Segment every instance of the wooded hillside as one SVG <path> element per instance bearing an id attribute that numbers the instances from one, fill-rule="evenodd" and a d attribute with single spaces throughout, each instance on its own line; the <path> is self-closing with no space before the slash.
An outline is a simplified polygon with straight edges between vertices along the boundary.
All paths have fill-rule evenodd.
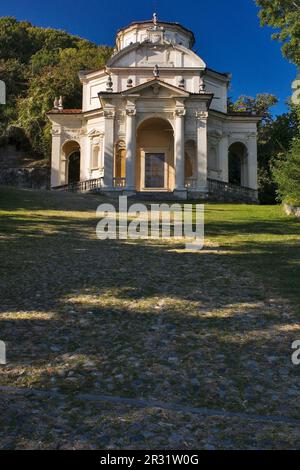
<path id="1" fill-rule="evenodd" d="M 0 146 L 9 143 L 13 143 L 37 157 L 50 157 L 50 125 L 44 113 L 52 107 L 54 97 L 60 95 L 65 96 L 65 107 L 81 108 L 81 86 L 78 76 L 78 71 L 82 69 L 94 70 L 103 67 L 112 52 L 112 48 L 105 46 L 99 46 L 89 41 L 60 30 L 36 27 L 28 22 L 18 21 L 12 17 L 1 17 L 0 22 L 0 79 L 5 81 L 7 89 L 7 106 L 0 106 Z"/>

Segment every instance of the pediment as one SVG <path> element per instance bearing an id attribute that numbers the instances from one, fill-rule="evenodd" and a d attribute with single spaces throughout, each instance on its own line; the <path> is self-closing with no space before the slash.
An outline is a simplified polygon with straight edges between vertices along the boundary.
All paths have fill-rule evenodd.
<path id="1" fill-rule="evenodd" d="M 122 93 L 123 96 L 138 95 L 145 98 L 157 98 L 161 99 L 175 97 L 189 97 L 191 94 L 184 90 L 179 88 L 157 79 L 154 79 L 147 82 L 136 87 L 130 89 Z"/>
<path id="2" fill-rule="evenodd" d="M 99 137 L 103 136 L 103 132 L 102 132 L 98 130 L 94 129 L 92 130 L 87 134 L 89 138 Z"/>

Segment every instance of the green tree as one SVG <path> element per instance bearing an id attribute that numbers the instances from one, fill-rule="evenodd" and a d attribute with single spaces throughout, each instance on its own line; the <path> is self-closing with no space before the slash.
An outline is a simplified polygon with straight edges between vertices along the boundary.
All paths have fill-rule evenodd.
<path id="1" fill-rule="evenodd" d="M 300 138 L 294 140 L 290 150 L 287 154 L 283 155 L 281 159 L 278 159 L 273 168 L 273 175 L 278 187 L 278 196 L 279 200 L 293 205 L 300 205 Z"/>
<path id="2" fill-rule="evenodd" d="M 282 49 L 284 56 L 296 64 L 300 66 L 300 0 L 256 0 L 257 5 L 261 8 L 259 14 L 262 26 L 269 26 L 277 30 L 273 35 L 273 39 L 277 39 L 283 43 Z"/>
<path id="3" fill-rule="evenodd" d="M 61 95 L 65 98 L 65 106 L 71 108 L 81 108 L 82 100 L 82 86 L 79 80 L 78 73 L 80 69 L 91 69 L 100 68 L 106 61 L 111 53 L 111 49 L 104 47 L 88 47 L 84 45 L 83 49 L 64 49 L 60 50 L 56 58 L 57 63 L 53 66 L 43 67 L 38 75 L 32 75 L 29 87 L 25 97 L 19 97 L 17 104 L 18 124 L 24 131 L 31 144 L 33 151 L 38 155 L 49 156 L 51 144 L 50 123 L 46 116 L 46 112 L 53 107 L 53 97 Z"/>
<path id="4" fill-rule="evenodd" d="M 258 151 L 259 168 L 258 175 L 260 199 L 264 203 L 270 204 L 275 202 L 278 188 L 277 183 L 273 176 L 272 170 L 274 163 L 282 158 L 287 153 L 294 138 L 296 138 L 298 134 L 298 122 L 296 109 L 292 108 L 286 113 L 276 117 L 261 129 L 259 134 Z"/>

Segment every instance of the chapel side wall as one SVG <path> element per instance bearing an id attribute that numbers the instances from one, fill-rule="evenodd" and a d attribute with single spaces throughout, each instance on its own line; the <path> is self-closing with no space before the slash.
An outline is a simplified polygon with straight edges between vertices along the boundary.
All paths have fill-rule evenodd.
<path id="1" fill-rule="evenodd" d="M 204 81 L 207 92 L 215 94 L 212 101 L 210 109 L 222 112 L 223 113 L 227 113 L 227 100 L 228 92 L 227 83 L 222 82 L 209 76 L 205 76 Z"/>
<path id="2" fill-rule="evenodd" d="M 246 160 L 243 166 L 243 184 L 252 189 L 257 190 L 257 123 L 252 121 L 248 121 L 239 122 L 231 120 L 228 116 L 220 117 L 210 116 L 208 122 L 208 177 L 217 180 L 228 183 L 229 181 L 229 149 L 232 144 L 237 143 L 242 143 L 246 149 Z"/>

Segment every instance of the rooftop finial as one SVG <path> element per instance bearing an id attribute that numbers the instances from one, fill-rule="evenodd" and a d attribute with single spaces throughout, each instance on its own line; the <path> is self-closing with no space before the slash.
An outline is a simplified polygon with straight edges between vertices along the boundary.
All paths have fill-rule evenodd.
<path id="1" fill-rule="evenodd" d="M 157 13 L 154 13 L 153 16 L 153 22 L 154 26 L 157 26 L 158 22 L 158 17 Z"/>
<path id="2" fill-rule="evenodd" d="M 53 108 L 55 109 L 59 109 L 59 98 L 57 97 L 56 96 L 54 101 Z"/>
<path id="3" fill-rule="evenodd" d="M 112 78 L 110 73 L 108 76 L 108 78 L 106 84 L 106 91 L 108 92 L 112 92 L 113 90 L 113 83 Z"/>
<path id="4" fill-rule="evenodd" d="M 61 95 L 58 101 L 58 109 L 61 111 L 63 111 L 64 107 L 63 109 L 63 98 Z"/>
<path id="5" fill-rule="evenodd" d="M 159 78 L 160 76 L 160 71 L 158 65 L 156 64 L 154 68 L 153 74 L 155 78 Z"/>

